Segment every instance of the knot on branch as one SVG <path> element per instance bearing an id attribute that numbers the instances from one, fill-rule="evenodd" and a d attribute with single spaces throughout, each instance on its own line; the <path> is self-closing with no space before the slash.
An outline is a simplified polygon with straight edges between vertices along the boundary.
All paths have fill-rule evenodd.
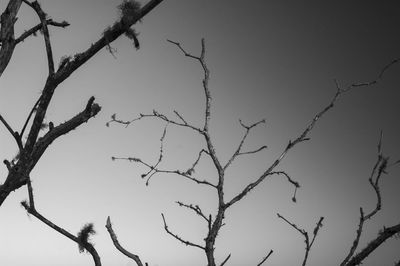
<path id="1" fill-rule="evenodd" d="M 86 107 L 85 108 L 85 113 L 89 114 L 91 117 L 96 115 L 101 109 L 100 105 L 99 105 L 96 103 L 94 103 L 95 98 L 96 97 L 92 96 L 87 103 Z"/>

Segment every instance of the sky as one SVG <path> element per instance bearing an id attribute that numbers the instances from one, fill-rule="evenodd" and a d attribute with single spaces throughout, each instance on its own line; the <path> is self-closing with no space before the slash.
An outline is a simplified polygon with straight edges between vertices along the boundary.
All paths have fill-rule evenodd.
<path id="1" fill-rule="evenodd" d="M 399 57 L 400 37 L 398 33 L 400 5 L 395 1 L 254 1 L 166 0 L 144 18 L 136 27 L 142 47 L 136 51 L 130 40 L 123 36 L 114 42 L 115 58 L 104 49 L 58 87 L 47 112 L 46 120 L 58 125 L 81 111 L 92 94 L 102 107 L 101 112 L 87 123 L 54 141 L 31 174 L 37 211 L 75 235 L 85 223 L 93 222 L 97 233 L 92 239 L 104 265 L 136 265 L 115 249 L 105 227 L 106 219 L 110 215 L 121 245 L 153 266 L 206 265 L 206 259 L 202 251 L 179 243 L 164 231 L 161 214 L 165 214 L 170 229 L 186 239 L 202 244 L 207 227 L 199 217 L 176 205 L 176 200 L 200 205 L 205 212 L 215 213 L 217 204 L 216 197 L 210 190 L 172 175 L 155 175 L 147 187 L 141 176 L 147 169 L 125 161 L 112 161 L 111 156 L 139 157 L 148 162 L 157 162 L 161 135 L 166 123 L 153 119 L 137 121 L 126 128 L 118 125 L 104 126 L 114 112 L 118 118 L 129 120 L 154 109 L 172 117 L 175 109 L 194 125 L 201 126 L 204 118 L 204 99 L 201 66 L 165 40 L 170 39 L 181 43 L 187 51 L 199 56 L 201 38 L 205 38 L 207 64 L 211 72 L 210 89 L 212 97 L 210 132 L 220 161 L 227 161 L 245 132 L 237 120 L 250 124 L 265 118 L 266 122 L 252 131 L 245 146 L 248 151 L 267 144 L 268 150 L 239 158 L 226 173 L 226 198 L 230 199 L 261 174 L 285 148 L 289 140 L 297 137 L 316 114 L 329 103 L 336 90 L 335 79 L 342 86 L 375 79 L 386 64 Z M 376 85 L 357 89 L 345 94 L 310 133 L 311 140 L 295 147 L 278 167 L 300 183 L 296 204 L 291 201 L 293 187 L 279 175 L 267 179 L 244 199 L 227 211 L 225 223 L 216 241 L 216 258 L 219 263 L 231 252 L 228 265 L 256 265 L 272 248 L 274 252 L 265 265 L 300 265 L 304 255 L 304 240 L 300 234 L 277 217 L 277 212 L 311 233 L 320 216 L 326 217 L 313 247 L 307 265 L 338 265 L 346 255 L 353 241 L 358 223 L 360 206 L 368 213 L 375 207 L 376 197 L 367 181 L 377 156 L 377 146 L 381 129 L 383 133 L 383 152 L 393 160 L 400 159 L 399 93 L 400 65 L 393 65 Z M 24 187 L 11 194 L 0 208 L 0 265 L 16 266 L 25 265 L 94 265 L 88 254 L 79 254 L 77 244 L 47 227 L 20 207 L 20 202 L 28 197 Z M 21 128 L 29 111 L 43 88 L 47 72 L 43 39 L 39 35 L 28 39 L 17 47 L 10 63 L 0 80 L 0 113 L 14 128 Z M 55 62 L 63 56 L 81 52 L 98 39 L 106 27 L 118 18 L 117 1 L 97 0 L 41 0 L 42 8 L 56 21 L 66 20 L 72 25 L 65 29 L 52 28 L 51 33 Z M 381 182 L 383 208 L 365 227 L 360 247 L 365 246 L 382 228 L 399 223 L 400 177 L 399 167 L 391 167 Z M 163 169 L 188 169 L 204 144 L 201 137 L 188 130 L 169 125 L 165 139 Z M 400 240 L 390 239 L 369 257 L 363 265 L 390 265 L 399 260 Z M 10 160 L 16 155 L 17 147 L 5 127 L 0 127 L 0 158 Z M 17 35 L 39 21 L 32 10 L 22 5 L 16 27 Z M 217 174 L 206 159 L 196 172 L 214 181 Z M 7 172 L 6 166 L 0 168 L 0 181 L 4 182 Z M 8 3 L 0 1 L 0 11 Z"/>

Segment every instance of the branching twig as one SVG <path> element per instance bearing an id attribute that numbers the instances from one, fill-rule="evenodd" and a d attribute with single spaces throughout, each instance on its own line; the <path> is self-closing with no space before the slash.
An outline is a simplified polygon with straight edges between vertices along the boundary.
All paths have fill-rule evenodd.
<path id="1" fill-rule="evenodd" d="M 38 161 L 49 145 L 56 139 L 60 136 L 66 134 L 77 127 L 86 122 L 91 118 L 98 114 L 102 108 L 96 103 L 94 103 L 94 97 L 91 97 L 88 102 L 84 110 L 72 118 L 48 131 L 43 137 L 38 140 L 34 146 L 32 153 L 32 158 L 34 165 Z"/>
<path id="2" fill-rule="evenodd" d="M 112 227 L 111 221 L 109 216 L 108 216 L 106 224 L 107 231 L 108 231 L 110 236 L 112 240 L 114 245 L 121 253 L 130 258 L 136 262 L 137 266 L 143 266 L 143 264 L 138 255 L 131 253 L 124 248 L 120 245 L 116 235 Z M 147 265 L 147 264 L 148 263 L 144 264 Z"/>
<path id="3" fill-rule="evenodd" d="M 208 217 L 204 214 L 199 206 L 200 205 L 186 204 L 185 204 L 179 201 L 176 201 L 177 204 L 182 207 L 185 207 L 192 210 L 201 217 L 209 224 L 210 221 Z"/>
<path id="4" fill-rule="evenodd" d="M 155 110 L 153 110 L 153 113 L 149 114 L 144 114 L 140 113 L 139 116 L 129 121 L 122 120 L 116 118 L 116 114 L 111 115 L 111 120 L 109 120 L 106 124 L 106 126 L 108 126 L 112 123 L 116 123 L 125 125 L 127 127 L 132 123 L 139 120 L 146 118 L 157 118 L 162 120 L 166 122 L 177 126 L 186 127 L 191 129 L 199 133 L 203 133 L 201 129 L 187 123 L 186 121 L 182 120 L 183 118 L 178 116 L 182 121 L 183 122 L 179 122 L 169 118 L 166 115 L 162 114 Z"/>
<path id="5" fill-rule="evenodd" d="M 249 192 L 253 189 L 261 182 L 267 177 L 273 175 L 277 174 L 278 175 L 284 175 L 291 184 L 295 187 L 294 194 L 292 198 L 292 201 L 296 202 L 296 197 L 295 199 L 297 188 L 301 187 L 300 186 L 300 184 L 296 181 L 295 181 L 286 173 L 282 171 L 272 171 L 279 162 L 281 160 L 277 160 L 263 175 L 254 182 L 253 182 L 246 186 L 246 187 L 242 192 L 238 194 L 225 204 L 225 208 L 229 208 L 230 207 L 234 204 L 239 201 Z"/>
<path id="6" fill-rule="evenodd" d="M 196 247 L 199 248 L 203 250 L 205 250 L 206 249 L 202 246 L 191 242 L 183 239 L 179 236 L 178 235 L 171 232 L 168 227 L 163 213 L 162 215 L 161 213 L 164 225 L 164 228 L 167 233 L 172 236 L 180 242 L 188 246 Z"/>
<path id="7" fill-rule="evenodd" d="M 313 231 L 313 237 L 310 243 L 308 232 L 303 229 L 300 228 L 295 224 L 289 221 L 284 217 L 278 213 L 277 216 L 293 227 L 295 229 L 301 234 L 304 236 L 305 240 L 306 247 L 305 250 L 305 256 L 302 263 L 302 266 L 305 266 L 307 262 L 308 256 L 315 239 L 317 235 L 319 230 L 322 226 L 322 222 L 324 218 L 325 217 L 320 217 L 319 221 L 317 222 L 316 226 Z"/>
<path id="8" fill-rule="evenodd" d="M 17 44 L 24 41 L 27 38 L 32 35 L 35 35 L 37 32 L 38 31 L 42 29 L 42 23 L 41 23 L 37 25 L 28 30 L 21 34 L 22 35 L 15 40 L 16 44 Z M 56 27 L 60 27 L 64 28 L 70 25 L 69 23 L 65 21 L 59 22 L 54 21 L 51 19 L 47 19 L 46 22 L 47 25 L 55 26 Z"/>
<path id="9" fill-rule="evenodd" d="M 49 76 L 52 76 L 54 73 L 54 62 L 52 50 L 48 28 L 47 15 L 42 9 L 40 5 L 37 1 L 35 1 L 31 3 L 28 1 L 24 0 L 24 4 L 25 3 L 33 9 L 37 14 L 41 22 L 41 29 L 43 33 L 45 43 L 47 58 L 48 62 Z"/>
<path id="10" fill-rule="evenodd" d="M 360 208 L 360 215 L 358 227 L 356 232 L 356 236 L 350 249 L 347 255 L 340 265 L 342 266 L 355 265 L 353 261 L 357 261 L 361 262 L 365 257 L 363 257 L 360 254 L 364 254 L 372 252 L 378 246 L 375 246 L 372 250 L 367 252 L 366 249 L 371 248 L 373 245 L 369 245 L 362 250 L 358 255 L 354 256 L 354 254 L 359 244 L 360 239 L 365 222 L 370 219 L 380 211 L 382 207 L 382 199 L 380 191 L 379 182 L 381 179 L 382 174 L 387 174 L 387 168 L 389 164 L 389 157 L 384 156 L 382 150 L 382 144 L 383 134 L 381 130 L 379 141 L 377 147 L 377 160 L 372 169 L 371 174 L 368 180 L 373 189 L 377 197 L 376 207 L 368 214 L 364 214 L 363 208 Z M 372 242 L 379 243 L 378 238 Z M 389 234 L 385 234 L 390 238 L 393 234 L 389 236 Z"/>
<path id="11" fill-rule="evenodd" d="M 189 175 L 189 176 L 193 174 L 195 168 L 199 162 L 202 154 L 204 153 L 208 155 L 210 154 L 204 149 L 202 149 L 199 153 L 197 158 L 193 164 L 185 173 L 185 174 Z"/>
<path id="12" fill-rule="evenodd" d="M 242 147 L 251 129 L 262 123 L 265 123 L 265 120 L 263 119 L 249 126 L 244 125 L 240 119 L 239 121 L 240 123 L 243 128 L 245 128 L 246 131 L 241 140 L 236 150 L 229 160 L 228 161 L 223 168 L 225 171 L 235 159 L 237 156 L 246 154 L 250 154 L 258 152 L 266 148 L 267 148 L 267 146 L 263 146 L 257 150 L 245 152 L 241 152 Z"/>

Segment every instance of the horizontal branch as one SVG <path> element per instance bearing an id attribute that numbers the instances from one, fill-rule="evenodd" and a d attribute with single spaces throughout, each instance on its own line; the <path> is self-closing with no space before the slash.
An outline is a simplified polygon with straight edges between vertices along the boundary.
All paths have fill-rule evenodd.
<path id="1" fill-rule="evenodd" d="M 150 174 L 164 173 L 169 174 L 175 174 L 183 177 L 198 184 L 201 184 L 210 186 L 216 188 L 216 185 L 213 184 L 205 180 L 200 180 L 191 176 L 191 175 L 186 172 L 183 172 L 179 170 L 166 170 L 155 168 L 156 167 L 145 162 L 139 158 L 131 157 L 118 157 L 112 156 L 111 159 L 114 160 L 126 160 L 130 162 L 134 162 L 139 163 L 149 168 L 150 169 L 147 173 L 142 175 L 142 179 L 143 178 Z"/>
<path id="2" fill-rule="evenodd" d="M 132 123 L 139 120 L 147 118 L 155 118 L 160 119 L 166 122 L 177 126 L 186 127 L 191 129 L 201 134 L 203 134 L 203 132 L 200 128 L 193 126 L 189 124 L 180 116 L 178 116 L 182 121 L 183 122 L 179 122 L 169 118 L 166 115 L 162 114 L 155 110 L 153 110 L 153 113 L 149 114 L 144 114 L 140 113 L 139 116 L 133 119 L 128 121 L 126 120 L 117 119 L 115 114 L 111 115 L 111 120 L 106 123 L 106 126 L 108 126 L 112 123 L 122 124 L 126 126 L 127 127 Z"/>

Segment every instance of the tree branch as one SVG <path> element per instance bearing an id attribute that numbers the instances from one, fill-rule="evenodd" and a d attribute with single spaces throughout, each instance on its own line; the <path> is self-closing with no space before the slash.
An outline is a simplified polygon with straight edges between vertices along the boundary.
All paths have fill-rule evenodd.
<path id="1" fill-rule="evenodd" d="M 111 115 L 111 120 L 109 120 L 106 124 L 107 128 L 111 123 L 123 124 L 127 127 L 132 123 L 139 120 L 146 118 L 157 118 L 162 120 L 170 124 L 176 125 L 177 126 L 186 127 L 191 129 L 201 134 L 204 132 L 200 129 L 194 126 L 189 124 L 185 121 L 183 119 L 183 123 L 179 122 L 178 122 L 167 117 L 166 115 L 162 114 L 155 110 L 154 109 L 152 114 L 139 114 L 139 116 L 129 121 L 121 120 L 116 118 L 116 114 Z M 182 120 L 181 116 L 180 119 Z"/>
<path id="2" fill-rule="evenodd" d="M 172 236 L 180 242 L 188 246 L 196 247 L 201 249 L 204 250 L 206 249 L 204 247 L 199 245 L 183 239 L 177 235 L 171 232 L 168 227 L 165 220 L 164 214 L 160 214 L 162 215 L 163 222 L 164 224 L 164 228 L 167 233 Z"/>
<path id="3" fill-rule="evenodd" d="M 384 242 L 388 239 L 392 237 L 400 232 L 400 223 L 396 225 L 391 227 L 386 228 L 380 233 L 378 237 L 373 240 L 348 262 L 343 265 L 349 266 L 353 266 L 360 265 L 365 258 L 366 258 L 377 248 Z"/>
<path id="4" fill-rule="evenodd" d="M 277 212 L 277 216 L 283 220 L 295 229 L 301 234 L 304 236 L 305 240 L 306 247 L 305 250 L 305 255 L 302 264 L 302 266 L 304 266 L 306 265 L 309 253 L 316 237 L 320 228 L 322 227 L 322 222 L 324 218 L 325 217 L 320 217 L 319 221 L 318 221 L 316 226 L 313 231 L 313 238 L 311 242 L 310 241 L 309 237 L 308 232 L 303 229 L 301 229 L 295 224 L 289 221 L 284 217 L 278 213 Z"/>
<path id="5" fill-rule="evenodd" d="M 17 44 L 24 41 L 27 38 L 32 35 L 36 35 L 37 32 L 42 29 L 42 23 L 40 23 L 28 30 L 21 34 L 21 36 L 16 39 L 15 42 Z M 46 22 L 47 25 L 64 28 L 70 25 L 69 23 L 65 21 L 59 22 L 54 21 L 51 19 L 47 19 Z"/>
<path id="6" fill-rule="evenodd" d="M 48 62 L 49 76 L 52 76 L 54 73 L 54 62 L 51 44 L 50 39 L 50 37 L 47 24 L 47 15 L 42 9 L 40 5 L 37 1 L 35 1 L 31 3 L 28 1 L 24 0 L 24 4 L 25 3 L 33 9 L 37 14 L 41 22 L 41 29 L 43 33 L 45 43 L 47 58 Z"/>
<path id="7" fill-rule="evenodd" d="M 84 110 L 72 118 L 48 131 L 44 136 L 37 141 L 33 148 L 32 155 L 33 163 L 31 167 L 35 165 L 47 148 L 54 140 L 62 135 L 64 135 L 86 122 L 91 118 L 98 114 L 101 108 L 97 103 L 94 103 L 94 97 L 91 97 L 88 102 Z"/>
<path id="8" fill-rule="evenodd" d="M 112 26 L 105 30 L 105 32 L 103 36 L 99 38 L 99 40 L 92 44 L 86 51 L 76 54 L 73 59 L 69 62 L 63 67 L 58 69 L 56 75 L 56 79 L 58 83 L 60 83 L 67 78 L 77 69 L 95 55 L 99 51 L 103 48 L 107 46 L 123 34 L 129 31 L 130 27 L 140 20 L 164 0 L 150 0 L 147 4 L 140 9 L 137 13 L 128 20 L 123 17 Z"/>
<path id="9" fill-rule="evenodd" d="M 251 129 L 262 123 L 266 123 L 265 122 L 264 118 L 263 120 L 257 122 L 249 126 L 244 125 L 240 119 L 239 121 L 240 123 L 243 128 L 245 128 L 246 131 L 241 140 L 235 152 L 234 153 L 223 168 L 225 171 L 235 159 L 237 156 L 247 154 L 255 153 L 267 148 L 267 146 L 263 146 L 257 150 L 245 152 L 241 152 L 242 147 Z"/>
<path id="10" fill-rule="evenodd" d="M 101 266 L 101 263 L 100 258 L 96 250 L 92 244 L 87 241 L 83 243 L 79 240 L 79 238 L 70 233 L 64 229 L 58 226 L 46 218 L 37 211 L 35 207 L 34 200 L 33 191 L 30 179 L 28 176 L 27 186 L 28 184 L 29 203 L 26 201 L 22 201 L 21 204 L 29 214 L 33 215 L 35 217 L 45 224 L 66 237 L 75 242 L 79 245 L 86 249 L 92 256 L 93 259 L 96 266 Z"/>
<path id="11" fill-rule="evenodd" d="M 276 167 L 273 165 L 259 178 L 254 182 L 253 182 L 246 186 L 246 187 L 243 191 L 238 194 L 225 204 L 225 208 L 228 208 L 234 204 L 239 201 L 244 197 L 268 176 L 276 174 L 279 175 L 284 175 L 287 179 L 295 188 L 294 195 L 292 199 L 295 203 L 296 201 L 295 195 L 296 191 L 300 186 L 298 182 L 291 179 L 289 175 L 282 171 L 271 171 Z"/>
<path id="12" fill-rule="evenodd" d="M 257 264 L 257 266 L 261 266 L 270 256 L 273 252 L 272 248 L 267 255 L 267 256 L 263 258 L 260 262 L 260 263 Z"/>
<path id="13" fill-rule="evenodd" d="M 210 221 L 208 217 L 203 213 L 201 209 L 198 205 L 186 204 L 183 203 L 179 201 L 176 201 L 177 204 L 181 207 L 185 207 L 192 210 L 198 215 L 204 219 L 207 223 L 208 225 Z"/>
<path id="14" fill-rule="evenodd" d="M 219 179 L 218 186 L 222 188 L 224 181 L 224 170 L 216 154 L 215 149 L 210 136 L 209 131 L 209 123 L 211 116 L 211 103 L 212 99 L 208 84 L 209 82 L 210 72 L 205 61 L 205 42 L 204 37 L 201 41 L 201 53 L 200 57 L 191 55 L 191 54 L 186 52 L 179 43 L 174 41 L 168 40 L 167 41 L 177 46 L 184 54 L 186 56 L 196 60 L 199 62 L 203 69 L 204 74 L 203 81 L 203 88 L 205 95 L 206 100 L 205 113 L 205 120 L 203 129 L 201 132 L 205 139 L 207 145 L 208 151 L 218 172 Z"/>
<path id="15" fill-rule="evenodd" d="M 111 221 L 109 216 L 108 216 L 106 224 L 107 231 L 108 231 L 111 238 L 116 249 L 120 251 L 121 253 L 130 258 L 136 262 L 137 266 L 143 266 L 143 264 L 140 259 L 139 256 L 132 253 L 131 253 L 124 248 L 120 245 L 116 235 L 112 227 Z"/>
<path id="16" fill-rule="evenodd" d="M 21 137 L 18 133 L 17 131 L 12 130 L 11 126 L 9 125 L 3 117 L 4 116 L 0 115 L 0 120 L 4 125 L 7 129 L 11 135 L 12 135 L 16 142 L 20 151 L 23 149 L 22 140 L 21 142 Z"/>
<path id="17" fill-rule="evenodd" d="M 17 19 L 17 14 L 23 1 L 19 0 L 10 0 L 5 10 L 1 15 L 0 20 L 1 25 L 0 30 L 0 40 L 1 44 L 0 51 L 0 77 L 1 77 L 9 62 L 11 58 L 16 45 L 14 37 L 14 25 Z"/>
<path id="18" fill-rule="evenodd" d="M 377 160 L 372 169 L 371 174 L 368 180 L 374 191 L 377 197 L 377 202 L 375 208 L 369 213 L 365 215 L 363 209 L 364 208 L 360 208 L 360 215 L 358 227 L 356 232 L 356 236 L 350 249 L 347 255 L 340 265 L 343 266 L 353 265 L 357 265 L 367 257 L 360 254 L 369 254 L 375 249 L 388 238 L 392 236 L 390 233 L 384 233 L 385 237 L 376 239 L 369 244 L 376 243 L 373 245 L 368 245 L 357 255 L 353 256 L 359 244 L 359 242 L 365 222 L 373 217 L 377 212 L 381 210 L 382 206 L 382 202 L 379 184 L 380 179 L 382 175 L 387 173 L 387 168 L 389 164 L 389 157 L 384 157 L 382 150 L 382 144 L 383 134 L 381 130 L 379 141 L 377 147 Z M 392 227 L 396 229 L 396 226 Z M 375 245 L 378 243 L 380 243 L 379 245 Z M 358 264 L 352 264 L 356 262 Z M 395 234 L 396 232 L 392 233 Z"/>
<path id="19" fill-rule="evenodd" d="M 230 259 L 231 255 L 230 253 L 225 259 L 220 265 L 220 266 L 224 266 L 229 259 Z"/>

